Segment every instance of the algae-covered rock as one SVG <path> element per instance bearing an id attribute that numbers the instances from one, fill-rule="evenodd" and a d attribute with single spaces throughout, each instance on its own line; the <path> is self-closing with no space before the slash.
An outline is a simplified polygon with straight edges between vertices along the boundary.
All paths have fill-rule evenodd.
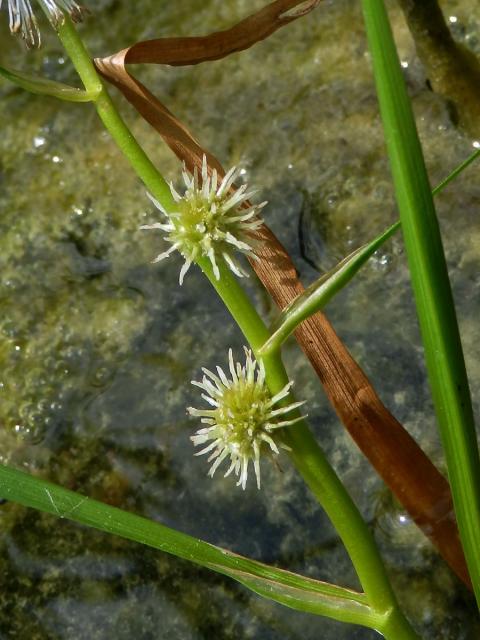
<path id="1" fill-rule="evenodd" d="M 141 184 L 99 122 L 92 105 L 63 103 L 29 94 L 0 81 L 0 299 L 0 434 L 1 458 L 85 494 L 160 521 L 221 546 L 319 578 L 358 588 L 354 572 L 337 536 L 284 455 L 278 467 L 262 461 L 262 492 L 251 485 L 242 493 L 231 478 L 207 478 L 205 461 L 194 457 L 189 437 L 198 427 L 185 413 L 186 406 L 199 404 L 190 380 L 199 378 L 201 367 L 225 366 L 230 345 L 240 357 L 243 338 L 198 270 L 193 268 L 178 288 L 179 255 L 153 266 L 150 261 L 166 244 L 138 227 L 158 217 Z M 134 70 L 227 166 L 240 165 L 243 178 L 270 201 L 263 216 L 293 256 L 305 284 L 390 224 L 397 217 L 358 2 L 324 2 L 312 13 L 247 51 L 218 62 L 190 68 L 139 68 Z M 297 613 L 261 599 L 228 580 L 143 547 L 9 504 L 0 507 L 1 637 L 37 640 L 98 638 L 261 639 L 376 638 L 376 633 Z M 323 448 L 373 527 L 402 603 L 426 639 L 473 639 L 478 631 L 472 601 L 414 526 L 401 520 L 401 513 L 335 418 L 316 378 L 292 342 L 285 347 L 286 362 Z M 383 400 L 438 463 L 442 462 L 400 235 L 383 248 L 327 310 L 333 324 L 371 378 Z M 227 27 L 265 3 L 200 0 L 121 2 L 106 0 L 91 5 L 92 15 L 80 29 L 94 57 L 114 52 L 137 40 L 169 35 L 200 34 Z M 437 199 L 473 389 L 479 388 L 478 300 L 480 240 L 476 228 L 480 195 L 473 166 Z M 432 180 L 435 184 L 471 152 L 471 142 L 452 124 L 447 103 L 427 89 L 425 76 L 399 9 L 393 6 L 392 17 Z M 0 22 L 0 63 L 80 86 L 54 34 L 43 24 L 43 49 L 27 52 L 19 41 L 9 36 L 4 13 Z M 163 143 L 112 90 L 131 129 L 168 180 L 180 183 L 180 165 Z M 468 36 L 479 32 L 480 14 L 475 2 L 454 2 L 458 25 L 468 21 Z M 254 277 L 247 285 L 261 313 L 269 320 L 275 311 Z"/>

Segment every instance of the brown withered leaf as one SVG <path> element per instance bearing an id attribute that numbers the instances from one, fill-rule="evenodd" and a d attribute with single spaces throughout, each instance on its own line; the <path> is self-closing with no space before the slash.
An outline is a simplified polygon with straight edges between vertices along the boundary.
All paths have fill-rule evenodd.
<path id="1" fill-rule="evenodd" d="M 414 440 L 383 404 L 363 371 L 350 354 L 335 332 L 325 315 L 319 312 L 301 324 L 295 333 L 297 340 L 312 364 L 337 414 L 359 447 L 412 518 L 430 539 L 453 570 L 467 586 L 471 587 L 454 517 L 451 494 L 448 483 Z M 149 124 L 153 126 L 179 158 L 192 170 L 194 166 L 201 167 L 203 155 L 207 156 L 210 171 L 215 167 L 222 178 L 225 173 L 219 161 L 195 139 L 185 126 L 141 83 L 126 69 L 126 65 L 136 63 L 179 65 L 193 65 L 222 58 L 245 49 L 266 38 L 280 28 L 308 13 L 318 5 L 321 0 L 277 0 L 227 30 L 200 37 L 175 37 L 139 42 L 109 57 L 95 60 L 96 67 L 105 79 L 116 86 Z M 263 241 L 256 252 L 260 260 L 251 263 L 258 276 L 281 310 L 304 290 L 290 256 L 267 226 L 263 225 L 258 233 Z"/>
<path id="2" fill-rule="evenodd" d="M 155 128 L 178 157 L 192 170 L 195 165 L 201 168 L 202 156 L 206 154 L 209 166 L 223 172 L 221 165 L 217 159 L 200 145 L 181 122 L 139 81 L 127 71 L 126 64 L 140 63 L 176 66 L 193 65 L 222 58 L 236 52 L 244 50 L 266 38 L 277 30 L 311 11 L 319 4 L 320 0 L 277 0 L 228 29 L 201 37 L 176 37 L 152 40 L 137 43 L 109 57 L 95 60 L 95 65 L 104 78 L 116 86 L 149 124 Z"/>
<path id="3" fill-rule="evenodd" d="M 233 53 L 247 49 L 256 43 L 265 39 L 277 30 L 311 11 L 319 4 L 321 0 L 277 0 L 228 29 L 201 37 L 183 37 L 163 39 L 140 42 L 116 55 L 124 55 L 124 63 L 144 63 L 165 64 L 175 66 L 193 65 L 203 62 L 221 59 Z"/>

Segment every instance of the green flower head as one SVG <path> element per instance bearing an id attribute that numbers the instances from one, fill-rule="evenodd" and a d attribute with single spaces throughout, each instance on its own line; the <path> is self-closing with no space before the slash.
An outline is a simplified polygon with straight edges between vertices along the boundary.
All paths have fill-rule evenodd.
<path id="1" fill-rule="evenodd" d="M 180 273 L 179 281 L 182 285 L 184 277 L 192 263 L 202 257 L 206 257 L 210 260 L 216 279 L 220 277 L 217 261 L 223 258 L 231 270 L 239 277 L 247 275 L 236 261 L 232 252 L 237 251 L 255 258 L 253 234 L 263 223 L 257 214 L 266 203 L 248 206 L 246 202 L 256 192 L 247 190 L 247 186 L 243 185 L 232 193 L 232 186 L 240 172 L 237 168 L 231 168 L 220 183 L 215 169 L 208 175 L 207 161 L 204 154 L 200 182 L 196 167 L 193 176 L 189 175 L 184 166 L 183 177 L 186 189 L 181 197 L 171 185 L 171 191 L 176 204 L 175 212 L 167 212 L 161 204 L 148 194 L 154 204 L 166 218 L 166 222 L 143 225 L 141 229 L 160 229 L 168 234 L 163 238 L 171 244 L 168 250 L 158 255 L 152 262 L 158 262 L 166 258 L 177 249 L 181 253 L 185 261 Z"/>
<path id="2" fill-rule="evenodd" d="M 203 367 L 204 376 L 201 381 L 192 381 L 192 384 L 203 390 L 202 397 L 211 407 L 203 409 L 187 408 L 188 413 L 192 416 L 199 417 L 204 425 L 190 438 L 195 446 L 206 445 L 197 455 L 210 454 L 207 461 L 212 463 L 208 475 L 212 477 L 221 463 L 228 457 L 230 464 L 226 472 L 225 478 L 233 472 L 238 476 L 237 486 L 246 487 L 249 464 L 252 460 L 258 488 L 260 490 L 260 455 L 266 450 L 278 456 L 280 448 L 289 449 L 282 441 L 281 432 L 283 427 L 291 426 L 304 418 L 297 416 L 288 419 L 286 415 L 300 407 L 304 402 L 295 402 L 280 406 L 276 406 L 288 396 L 293 382 L 288 383 L 278 394 L 272 396 L 265 382 L 265 370 L 262 360 L 258 363 L 253 359 L 250 351 L 245 348 L 246 361 L 244 366 L 234 362 L 231 348 L 228 355 L 231 380 L 227 377 L 222 368 L 217 367 L 217 375 Z"/>

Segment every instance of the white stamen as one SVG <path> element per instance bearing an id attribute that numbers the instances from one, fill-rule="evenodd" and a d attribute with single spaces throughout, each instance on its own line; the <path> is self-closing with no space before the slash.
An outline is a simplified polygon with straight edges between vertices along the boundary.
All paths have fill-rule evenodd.
<path id="1" fill-rule="evenodd" d="M 237 476 L 237 485 L 245 489 L 247 480 L 250 460 L 252 460 L 257 487 L 261 487 L 260 464 L 260 456 L 266 448 L 278 456 L 280 448 L 290 450 L 281 440 L 281 430 L 294 424 L 303 419 L 296 411 L 304 402 L 294 402 L 288 405 L 275 408 L 276 403 L 285 399 L 291 387 L 289 383 L 272 397 L 265 383 L 265 368 L 262 361 L 257 362 L 250 351 L 245 347 L 245 364 L 234 363 L 232 349 L 228 353 L 228 363 L 231 381 L 220 366 L 216 367 L 217 374 L 203 367 L 202 382 L 192 381 L 193 384 L 203 390 L 202 397 L 214 409 L 197 409 L 189 407 L 187 412 L 209 426 L 201 428 L 190 438 L 195 446 L 209 444 L 201 450 L 200 454 L 209 453 L 207 462 L 211 464 L 208 475 L 212 477 L 224 459 L 229 458 L 229 464 L 224 475 L 226 477 L 233 473 Z M 280 419 L 294 411 L 292 418 Z"/>
<path id="2" fill-rule="evenodd" d="M 142 225 L 142 229 L 160 230 L 168 232 L 165 239 L 177 248 L 186 261 L 181 270 L 179 281 L 181 285 L 191 263 L 202 257 L 208 258 L 216 280 L 220 279 L 220 263 L 224 262 L 231 271 L 240 278 L 247 275 L 234 258 L 235 249 L 251 258 L 255 258 L 254 247 L 260 242 L 252 237 L 263 224 L 258 214 L 263 205 L 250 205 L 248 199 L 256 192 L 243 185 L 234 190 L 233 184 L 240 172 L 235 168 L 230 169 L 218 187 L 219 177 L 216 168 L 210 171 L 205 155 L 200 169 L 195 166 L 192 175 L 188 173 L 184 164 L 182 174 L 185 190 L 182 196 L 170 185 L 171 194 L 176 204 L 176 210 L 170 213 L 149 193 L 148 197 L 168 220 L 168 223 L 157 223 Z M 161 260 L 170 253 L 164 252 L 157 260 Z"/>

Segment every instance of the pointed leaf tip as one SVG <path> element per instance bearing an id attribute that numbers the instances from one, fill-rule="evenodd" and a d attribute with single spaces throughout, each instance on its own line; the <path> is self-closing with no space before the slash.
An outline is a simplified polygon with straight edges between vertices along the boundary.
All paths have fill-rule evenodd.
<path id="1" fill-rule="evenodd" d="M 15 84 L 23 89 L 35 94 L 46 95 L 70 102 L 88 102 L 95 101 L 101 89 L 99 85 L 98 92 L 89 92 L 58 82 L 49 79 L 36 76 L 2 66 L 0 66 L 0 76 Z"/>

